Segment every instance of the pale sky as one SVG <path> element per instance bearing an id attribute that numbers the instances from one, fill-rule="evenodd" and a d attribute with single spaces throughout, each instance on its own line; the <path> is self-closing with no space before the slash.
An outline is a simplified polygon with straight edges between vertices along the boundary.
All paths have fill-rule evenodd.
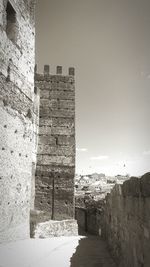
<path id="1" fill-rule="evenodd" d="M 70 65 L 76 68 L 76 144 L 77 148 L 76 159 L 76 173 L 82 173 L 103 172 L 108 175 L 124 174 L 137 175 L 141 175 L 150 170 L 150 57 L 150 0 L 37 0 L 36 25 L 36 61 L 41 72 L 44 64 L 50 64 L 52 72 L 54 74 L 56 65 L 62 65 L 64 68 L 63 74 L 67 74 L 67 70 Z"/>

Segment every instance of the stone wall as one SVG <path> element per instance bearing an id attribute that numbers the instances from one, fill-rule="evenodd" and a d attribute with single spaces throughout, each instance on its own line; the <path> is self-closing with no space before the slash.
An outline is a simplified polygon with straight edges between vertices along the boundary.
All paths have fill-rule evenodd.
<path id="1" fill-rule="evenodd" d="M 0 202 L 0 242 L 11 240 L 21 239 L 29 237 L 29 214 L 31 199 L 31 182 L 33 170 L 35 163 L 35 154 L 36 146 L 35 142 L 36 136 L 36 123 L 38 115 L 36 105 L 38 97 L 34 91 L 34 37 L 35 33 L 34 24 L 34 1 L 30 0 L 2 0 L 0 3 L 0 151 Z"/>
<path id="2" fill-rule="evenodd" d="M 105 230 L 103 233 L 108 241 L 109 246 L 113 255 L 118 262 L 117 266 L 126 267 L 146 267 L 150 266 L 150 172 L 139 178 L 133 177 L 122 185 L 116 185 L 110 194 L 106 197 L 105 214 Z"/>
<path id="3" fill-rule="evenodd" d="M 40 91 L 39 135 L 38 146 L 37 164 L 36 175 L 36 186 L 35 209 L 50 213 L 52 219 L 60 220 L 72 218 L 74 214 L 74 186 L 75 164 L 75 91 L 74 68 L 69 68 L 69 73 L 66 77 L 62 75 L 62 68 L 58 66 L 56 75 L 49 74 L 49 65 L 44 65 L 44 74 L 36 74 L 35 81 L 36 86 Z"/>
<path id="4" fill-rule="evenodd" d="M 87 232 L 87 210 L 84 208 L 75 207 L 75 219 L 76 219 L 78 224 L 79 234 L 81 235 Z"/>
<path id="5" fill-rule="evenodd" d="M 79 234 L 81 234 L 81 235 L 85 233 L 96 235 L 101 235 L 101 231 L 103 224 L 103 210 L 99 208 L 93 208 L 85 209 L 87 208 L 76 207 L 75 210 L 75 218 L 77 221 L 79 230 Z"/>

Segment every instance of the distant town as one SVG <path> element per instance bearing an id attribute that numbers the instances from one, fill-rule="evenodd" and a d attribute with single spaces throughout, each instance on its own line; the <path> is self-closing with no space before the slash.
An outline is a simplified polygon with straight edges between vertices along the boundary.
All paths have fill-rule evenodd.
<path id="1" fill-rule="evenodd" d="M 122 183 L 130 178 L 131 177 L 127 174 L 128 175 L 119 175 L 119 174 L 115 176 L 106 176 L 106 175 L 102 173 L 98 174 L 99 173 L 92 173 L 94 174 L 84 175 L 80 175 L 76 174 L 75 181 L 75 189 L 76 203 L 77 203 L 79 198 L 90 198 L 94 200 L 95 201 L 97 201 L 101 199 L 104 199 L 107 194 L 111 191 L 115 184 L 124 184 Z"/>

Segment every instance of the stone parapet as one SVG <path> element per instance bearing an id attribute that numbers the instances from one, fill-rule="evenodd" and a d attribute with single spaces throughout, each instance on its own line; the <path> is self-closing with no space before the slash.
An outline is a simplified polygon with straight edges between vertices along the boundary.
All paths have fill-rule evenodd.
<path id="1" fill-rule="evenodd" d="M 48 215 L 43 216 L 41 213 L 41 217 L 42 216 L 40 220 L 40 213 L 39 215 L 38 213 L 36 218 L 34 214 L 33 218 L 31 215 L 31 237 L 34 238 L 48 238 L 62 236 L 77 236 L 78 234 L 78 228 L 77 221 L 73 219 L 64 220 L 58 221 L 54 220 L 50 220 Z M 45 221 L 44 219 L 45 216 Z"/>
<path id="2" fill-rule="evenodd" d="M 145 267 L 150 265 L 150 222 L 150 173 L 147 173 L 140 178 L 133 177 L 129 180 L 124 182 L 123 185 L 116 185 L 110 194 L 106 198 L 106 202 L 104 212 L 104 223 L 103 234 L 107 240 L 111 251 L 118 264 L 117 266 L 122 267 Z"/>

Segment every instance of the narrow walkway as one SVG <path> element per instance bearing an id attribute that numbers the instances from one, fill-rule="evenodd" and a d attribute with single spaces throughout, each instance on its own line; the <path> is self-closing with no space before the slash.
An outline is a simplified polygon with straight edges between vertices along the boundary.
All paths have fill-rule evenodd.
<path id="1" fill-rule="evenodd" d="M 48 239 L 32 239 L 13 242 L 6 244 L 0 245 L 0 267 L 62 267 L 116 267 L 113 262 L 106 248 L 106 244 L 98 237 L 93 236 L 85 237 L 77 236 L 72 237 L 59 237 Z"/>
<path id="2" fill-rule="evenodd" d="M 96 236 L 89 236 L 85 237 L 79 241 L 79 244 L 74 254 L 71 259 L 71 267 L 116 267 L 113 261 L 108 252 L 106 245 L 106 243 L 98 237 Z"/>

